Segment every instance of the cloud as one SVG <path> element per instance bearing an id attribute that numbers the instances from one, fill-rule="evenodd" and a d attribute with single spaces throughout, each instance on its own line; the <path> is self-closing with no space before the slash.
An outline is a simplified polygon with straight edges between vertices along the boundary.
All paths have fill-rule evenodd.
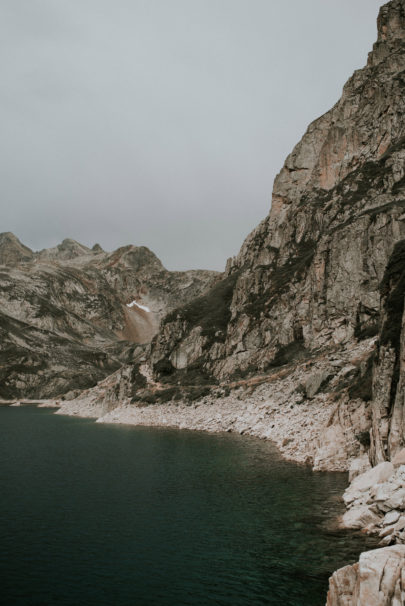
<path id="1" fill-rule="evenodd" d="M 325 111 L 339 98 L 342 86 L 354 69 L 363 66 L 376 36 L 375 18 L 381 2 L 374 0 L 308 1 L 228 0 L 50 0 L 3 0 L 0 32 L 2 93 L 0 100 L 1 149 L 0 154 L 0 231 L 12 230 L 27 244 L 37 249 L 53 245 L 69 236 L 90 245 L 96 241 L 111 249 L 127 243 L 149 246 L 171 270 L 198 267 L 222 269 L 227 257 L 237 253 L 244 237 L 268 213 L 272 182 L 292 147 L 301 137 L 308 123 Z"/>

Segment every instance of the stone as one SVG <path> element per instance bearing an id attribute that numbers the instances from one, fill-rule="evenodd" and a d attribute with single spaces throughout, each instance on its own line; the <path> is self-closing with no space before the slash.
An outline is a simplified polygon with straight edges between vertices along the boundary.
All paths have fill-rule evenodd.
<path id="1" fill-rule="evenodd" d="M 404 448 L 398 452 L 394 457 L 392 460 L 394 467 L 398 467 L 402 465 L 405 465 L 405 448 Z"/>
<path id="2" fill-rule="evenodd" d="M 368 489 L 377 484 L 385 482 L 391 477 L 394 471 L 394 466 L 389 462 L 383 462 L 364 473 L 358 476 L 354 479 L 350 488 L 356 491 L 364 491 Z"/>
<path id="3" fill-rule="evenodd" d="M 311 375 L 308 379 L 305 384 L 305 393 L 308 398 L 312 398 L 318 391 L 325 380 L 329 377 L 329 373 L 326 371 L 320 371 Z"/>
<path id="4" fill-rule="evenodd" d="M 405 516 L 401 516 L 397 523 L 395 525 L 394 530 L 395 532 L 399 532 L 405 529 Z"/>
<path id="5" fill-rule="evenodd" d="M 352 508 L 345 513 L 342 517 L 341 525 L 345 528 L 356 529 L 362 529 L 369 525 L 375 525 L 379 523 L 381 519 L 378 515 L 373 512 L 365 505 L 361 505 Z"/>
<path id="6" fill-rule="evenodd" d="M 358 578 L 358 564 L 350 566 L 346 566 L 336 571 L 329 580 L 329 588 L 326 606 L 355 606 L 355 602 L 352 600 L 355 592 Z"/>
<path id="7" fill-rule="evenodd" d="M 368 471 L 371 467 L 369 459 L 367 454 L 364 455 L 353 460 L 350 465 L 349 472 L 349 482 L 352 482 L 354 478 Z"/>
<path id="8" fill-rule="evenodd" d="M 335 572 L 330 579 L 326 606 L 403 606 L 405 602 L 405 546 L 393 546 L 362 553 L 358 562 L 352 566 L 347 566 Z"/>
<path id="9" fill-rule="evenodd" d="M 383 522 L 383 526 L 386 526 L 394 524 L 399 520 L 400 516 L 400 512 L 396 511 L 389 511 L 385 516 Z"/>
<path id="10" fill-rule="evenodd" d="M 405 510 L 405 487 L 403 488 L 397 489 L 392 492 L 385 501 L 386 505 L 392 509 L 396 509 Z"/>
<path id="11" fill-rule="evenodd" d="M 394 530 L 394 526 L 390 526 L 383 528 L 379 533 L 379 537 L 384 538 L 393 534 Z"/>

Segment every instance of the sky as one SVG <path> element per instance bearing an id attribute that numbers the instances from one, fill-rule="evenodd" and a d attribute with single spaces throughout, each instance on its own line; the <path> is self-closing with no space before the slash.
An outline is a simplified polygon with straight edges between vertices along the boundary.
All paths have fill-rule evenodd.
<path id="1" fill-rule="evenodd" d="M 126 0 L 0 0 L 0 231 L 11 231 L 34 250 L 51 247 L 68 237 L 90 246 L 97 242 L 108 251 L 127 244 L 150 247 L 170 271 L 200 268 L 223 270 L 227 259 L 237 253 L 245 237 L 269 212 L 273 180 L 290 152 L 310 123 L 338 101 L 343 85 L 355 70 L 364 66 L 376 37 L 376 19 L 382 0 Z"/>

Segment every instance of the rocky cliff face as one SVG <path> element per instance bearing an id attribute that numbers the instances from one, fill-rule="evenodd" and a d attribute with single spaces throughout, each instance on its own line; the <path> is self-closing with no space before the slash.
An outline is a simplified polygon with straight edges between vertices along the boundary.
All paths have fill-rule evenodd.
<path id="1" fill-rule="evenodd" d="M 379 320 L 380 302 L 380 284 L 395 244 L 405 236 L 404 176 L 405 172 L 405 6 L 402 0 L 396 0 L 383 7 L 378 20 L 378 39 L 364 69 L 357 71 L 345 85 L 342 97 L 330 111 L 310 125 L 303 138 L 290 155 L 275 181 L 270 214 L 245 241 L 238 256 L 228 262 L 226 277 L 205 297 L 166 317 L 163 329 L 154 342 L 152 358 L 157 374 L 160 360 L 170 359 L 173 374 L 196 364 L 215 379 L 226 379 L 234 374 L 266 370 L 284 347 L 293 344 L 309 350 L 331 346 L 376 333 Z"/>
<path id="2" fill-rule="evenodd" d="M 154 254 L 145 247 L 126 246 L 108 254 L 97 245 L 90 249 L 72 240 L 65 240 L 57 247 L 35 253 L 25 246 L 11 233 L 0 234 L 0 361 L 0 397 L 52 397 L 70 390 L 89 387 L 127 362 L 138 357 L 156 332 L 162 317 L 180 303 L 198 295 L 216 278 L 216 273 L 206 271 L 168 272 Z"/>

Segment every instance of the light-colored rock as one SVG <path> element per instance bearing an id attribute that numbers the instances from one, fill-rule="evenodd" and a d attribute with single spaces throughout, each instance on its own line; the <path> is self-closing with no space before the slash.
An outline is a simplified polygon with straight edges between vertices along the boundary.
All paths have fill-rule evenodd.
<path id="1" fill-rule="evenodd" d="M 355 478 L 352 483 L 351 488 L 356 491 L 364 491 L 368 489 L 377 484 L 385 482 L 391 477 L 394 471 L 394 466 L 389 462 L 383 462 L 375 467 L 360 475 Z"/>
<path id="2" fill-rule="evenodd" d="M 354 478 L 362 474 L 371 469 L 371 465 L 367 454 L 366 454 L 353 460 L 350 465 L 349 472 L 349 481 L 352 482 Z"/>
<path id="3" fill-rule="evenodd" d="M 383 522 L 383 526 L 393 525 L 394 524 L 399 520 L 400 516 L 400 512 L 396 511 L 389 511 L 385 516 Z"/>
<path id="4" fill-rule="evenodd" d="M 385 544 L 392 542 L 400 543 L 405 542 L 402 532 L 405 527 L 405 522 L 402 528 L 404 516 L 401 512 L 405 511 L 405 480 L 403 467 L 393 468 L 394 472 L 390 475 L 390 468 L 384 463 L 377 467 L 388 469 L 389 479 L 383 483 L 373 484 L 366 490 L 357 490 L 354 485 L 359 478 L 355 479 L 345 492 L 343 497 L 348 510 L 342 518 L 342 525 L 362 529 L 371 534 L 378 534 L 383 539 Z M 393 528 L 393 533 L 381 531 L 381 527 L 384 529 L 388 527 Z M 380 478 L 385 476 L 380 473 L 375 477 Z"/>
<path id="5" fill-rule="evenodd" d="M 339 569 L 329 578 L 329 588 L 326 606 L 355 606 L 354 597 L 358 580 L 358 564 L 354 564 Z"/>
<path id="6" fill-rule="evenodd" d="M 324 371 L 319 371 L 311 375 L 308 379 L 305 384 L 305 390 L 307 398 L 312 398 L 316 394 L 320 388 L 323 382 L 328 378 L 329 374 L 326 370 L 322 370 Z"/>
<path id="7" fill-rule="evenodd" d="M 402 465 L 405 465 L 405 448 L 404 448 L 397 453 L 392 460 L 393 465 L 396 467 L 398 467 Z"/>
<path id="8" fill-rule="evenodd" d="M 360 505 L 362 506 L 357 506 L 350 509 L 342 516 L 342 527 L 350 529 L 362 529 L 367 526 L 372 525 L 378 524 L 381 518 L 376 514 L 369 509 L 366 505 Z"/>
<path id="9" fill-rule="evenodd" d="M 395 525 L 394 528 L 394 532 L 397 533 L 398 533 L 404 530 L 405 528 L 405 516 L 403 515 L 402 515 Z"/>
<path id="10" fill-rule="evenodd" d="M 363 553 L 360 557 L 359 563 L 340 569 L 333 574 L 329 582 L 329 588 L 326 606 L 403 606 L 405 602 L 405 546 L 393 546 Z"/>
<path id="11" fill-rule="evenodd" d="M 394 530 L 395 530 L 394 525 L 390 526 L 387 526 L 382 529 L 379 533 L 379 537 L 382 538 L 388 537 L 389 536 L 393 534 Z"/>

